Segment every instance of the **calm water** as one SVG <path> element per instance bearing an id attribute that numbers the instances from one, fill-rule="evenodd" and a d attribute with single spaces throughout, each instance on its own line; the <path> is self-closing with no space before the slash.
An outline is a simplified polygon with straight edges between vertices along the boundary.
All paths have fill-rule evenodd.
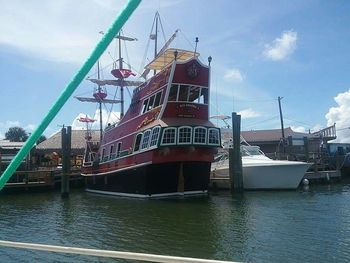
<path id="1" fill-rule="evenodd" d="M 92 195 L 81 191 L 72 192 L 69 200 L 61 200 L 59 193 L 41 193 L 0 196 L 0 239 L 4 240 L 62 245 L 124 251 L 141 252 L 213 259 L 255 262 L 350 262 L 350 183 L 337 185 L 310 187 L 309 191 L 273 192 L 247 192 L 242 195 L 232 195 L 228 192 L 221 192 L 204 197 L 185 199 L 161 200 L 139 200 Z M 109 259 L 4 248 L 0 247 L 0 262 L 126 262 Z"/>

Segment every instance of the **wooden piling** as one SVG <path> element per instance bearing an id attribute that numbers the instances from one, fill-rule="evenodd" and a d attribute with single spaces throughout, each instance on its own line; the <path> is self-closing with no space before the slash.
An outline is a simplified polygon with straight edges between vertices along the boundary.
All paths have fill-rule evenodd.
<path id="1" fill-rule="evenodd" d="M 64 198 L 69 197 L 69 178 L 71 169 L 70 165 L 71 147 L 71 126 L 68 126 L 67 129 L 63 127 L 61 132 L 62 148 L 62 164 L 61 185 L 61 197 Z"/>
<path id="2" fill-rule="evenodd" d="M 241 116 L 236 114 L 234 111 L 232 114 L 232 120 L 233 142 L 233 148 L 229 148 L 229 170 L 231 190 L 238 192 L 244 191 L 243 190 L 243 182 L 242 161 L 240 147 L 240 140 L 241 120 Z"/>

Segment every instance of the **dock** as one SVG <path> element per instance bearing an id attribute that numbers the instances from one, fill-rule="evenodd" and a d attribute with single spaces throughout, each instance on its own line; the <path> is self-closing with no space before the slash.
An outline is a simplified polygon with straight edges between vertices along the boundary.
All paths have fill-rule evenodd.
<path id="1" fill-rule="evenodd" d="M 306 172 L 303 178 L 309 180 L 309 182 L 321 183 L 325 183 L 339 181 L 341 180 L 341 171 L 339 170 L 332 170 L 328 171 L 318 171 Z"/>
<path id="2" fill-rule="evenodd" d="M 54 179 L 54 174 L 52 170 L 42 170 L 38 171 L 17 171 L 12 177 L 10 181 L 5 184 L 5 189 L 23 189 L 27 190 L 31 188 L 54 187 L 55 182 Z"/>

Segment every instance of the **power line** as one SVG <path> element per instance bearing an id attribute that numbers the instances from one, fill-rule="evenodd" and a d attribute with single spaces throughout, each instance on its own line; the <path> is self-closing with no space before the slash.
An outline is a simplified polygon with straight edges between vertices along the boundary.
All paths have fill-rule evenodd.
<path id="1" fill-rule="evenodd" d="M 272 120 L 280 117 L 277 115 L 275 116 L 274 116 L 270 118 L 266 119 L 256 122 L 246 125 L 244 125 L 245 127 L 246 128 L 255 126 L 257 124 Z"/>

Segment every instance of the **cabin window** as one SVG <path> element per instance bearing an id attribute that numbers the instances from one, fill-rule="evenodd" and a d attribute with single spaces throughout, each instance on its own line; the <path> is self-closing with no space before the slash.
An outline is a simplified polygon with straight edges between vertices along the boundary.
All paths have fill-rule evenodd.
<path id="1" fill-rule="evenodd" d="M 148 99 L 144 100 L 144 101 L 142 109 L 142 114 L 146 112 L 148 103 Z"/>
<path id="2" fill-rule="evenodd" d="M 160 105 L 161 93 L 162 92 L 158 92 L 155 97 L 154 108 L 159 106 Z"/>
<path id="3" fill-rule="evenodd" d="M 169 93 L 169 97 L 168 101 L 190 102 L 204 104 L 208 104 L 209 99 L 207 98 L 209 97 L 208 88 L 189 85 L 174 85 L 176 84 L 172 85 Z"/>
<path id="4" fill-rule="evenodd" d="M 178 101 L 186 101 L 187 103 L 188 99 L 188 95 L 189 87 L 185 85 L 180 85 L 180 88 L 178 97 Z"/>
<path id="5" fill-rule="evenodd" d="M 120 157 L 121 148 L 122 144 L 122 142 L 119 142 L 117 145 L 116 157 Z"/>
<path id="6" fill-rule="evenodd" d="M 197 144 L 206 144 L 206 134 L 207 130 L 205 128 L 201 127 L 197 127 L 195 128 L 194 129 L 194 143 Z"/>
<path id="7" fill-rule="evenodd" d="M 181 127 L 179 128 L 178 137 L 178 143 L 181 144 L 190 144 L 192 141 L 192 128 L 190 127 Z"/>
<path id="8" fill-rule="evenodd" d="M 168 101 L 177 101 L 178 85 L 172 85 L 170 91 Z"/>
<path id="9" fill-rule="evenodd" d="M 210 128 L 209 130 L 208 143 L 211 144 L 215 145 L 219 145 L 220 140 L 219 137 L 219 130 L 214 128 Z"/>
<path id="10" fill-rule="evenodd" d="M 150 97 L 147 109 L 147 111 L 151 110 L 153 108 L 154 98 L 155 100 L 155 95 L 154 95 Z"/>
<path id="11" fill-rule="evenodd" d="M 154 127 L 152 130 L 151 140 L 150 142 L 150 146 L 148 147 L 152 147 L 157 145 L 157 143 L 160 131 L 160 127 Z"/>
<path id="12" fill-rule="evenodd" d="M 103 148 L 101 157 L 101 161 L 103 161 L 105 156 L 105 148 Z"/>
<path id="13" fill-rule="evenodd" d="M 199 103 L 200 87 L 192 86 L 190 86 L 189 91 L 189 102 L 192 102 Z"/>
<path id="14" fill-rule="evenodd" d="M 201 92 L 199 99 L 199 103 L 204 104 L 208 104 L 208 90 L 207 88 L 203 88 L 202 87 Z"/>
<path id="15" fill-rule="evenodd" d="M 114 145 L 113 143 L 110 147 L 109 157 L 110 159 L 115 158 L 115 152 L 113 155 Z"/>
<path id="16" fill-rule="evenodd" d="M 176 143 L 176 128 L 172 128 L 172 127 L 170 128 L 165 128 L 163 133 L 162 142 L 163 145 L 171 145 Z"/>
<path id="17" fill-rule="evenodd" d="M 144 133 L 141 147 L 141 149 L 145 149 L 148 148 L 150 136 L 151 130 L 148 130 Z"/>
<path id="18" fill-rule="evenodd" d="M 140 145 L 142 137 L 142 133 L 140 133 L 136 136 L 134 148 L 134 152 L 138 151 L 140 149 Z"/>

